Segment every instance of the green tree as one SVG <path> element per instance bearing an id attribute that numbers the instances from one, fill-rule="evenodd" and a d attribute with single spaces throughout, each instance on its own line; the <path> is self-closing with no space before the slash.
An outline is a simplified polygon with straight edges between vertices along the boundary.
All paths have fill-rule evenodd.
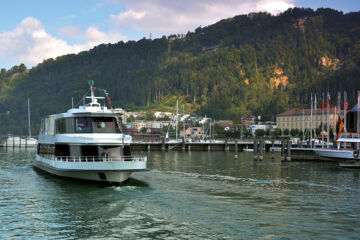
<path id="1" fill-rule="evenodd" d="M 284 136 L 289 136 L 290 133 L 289 129 L 284 129 L 283 132 Z"/>
<path id="2" fill-rule="evenodd" d="M 255 132 L 255 136 L 258 137 L 264 137 L 265 133 L 265 130 L 261 129 L 256 129 Z"/>

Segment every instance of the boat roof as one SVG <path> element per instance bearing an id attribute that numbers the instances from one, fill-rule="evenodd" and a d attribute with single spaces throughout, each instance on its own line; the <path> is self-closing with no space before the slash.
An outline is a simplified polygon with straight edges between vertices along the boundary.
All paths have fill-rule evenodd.
<path id="1" fill-rule="evenodd" d="M 103 106 L 102 107 L 100 103 L 98 103 L 98 99 L 105 99 L 105 97 L 103 97 L 95 96 L 94 92 L 95 88 L 91 86 L 90 87 L 90 96 L 85 96 L 85 98 L 90 99 L 90 102 L 84 105 L 85 106 L 80 106 L 77 108 L 72 108 L 67 111 L 68 112 L 50 115 L 48 116 L 53 116 L 55 119 L 62 118 L 78 116 L 90 116 L 109 117 L 113 116 L 118 115 L 117 113 L 112 111 L 112 109 L 108 109 L 105 105 Z"/>
<path id="2" fill-rule="evenodd" d="M 360 138 L 340 138 L 336 141 L 341 142 L 357 143 L 360 143 Z"/>

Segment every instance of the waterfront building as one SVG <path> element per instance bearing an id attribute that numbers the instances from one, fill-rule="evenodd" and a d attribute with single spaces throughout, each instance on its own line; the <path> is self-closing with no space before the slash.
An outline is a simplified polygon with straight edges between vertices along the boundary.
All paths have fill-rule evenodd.
<path id="1" fill-rule="evenodd" d="M 322 109 L 317 109 L 313 111 L 312 122 L 311 120 L 311 109 L 294 109 L 278 114 L 276 120 L 276 126 L 282 130 L 287 129 L 291 130 L 292 129 L 300 129 L 298 130 L 307 129 L 315 129 L 322 125 L 320 123 L 327 124 L 327 110 L 325 107 L 324 111 L 324 115 L 322 115 Z M 337 122 L 339 113 L 336 111 L 334 106 L 330 111 L 330 128 L 333 129 Z M 343 117 L 343 110 L 340 110 L 340 116 Z M 311 127 L 311 122 L 313 123 Z"/>

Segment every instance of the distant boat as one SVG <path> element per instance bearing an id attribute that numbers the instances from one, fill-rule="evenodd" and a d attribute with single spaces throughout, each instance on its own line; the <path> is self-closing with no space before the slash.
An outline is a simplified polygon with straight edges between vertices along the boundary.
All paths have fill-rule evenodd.
<path id="1" fill-rule="evenodd" d="M 247 144 L 246 146 L 247 147 L 242 150 L 245 152 L 253 152 L 254 150 L 250 148 L 249 149 Z"/>
<path id="2" fill-rule="evenodd" d="M 6 146 L 10 147 L 14 146 L 15 147 L 26 147 L 24 146 L 31 147 L 35 147 L 37 144 L 37 139 L 28 137 L 10 136 L 10 135 L 6 138 L 7 139 L 2 141 L 2 146 Z"/>
<path id="3" fill-rule="evenodd" d="M 341 133 L 339 139 L 337 140 L 338 146 L 337 148 L 316 148 L 312 150 L 319 156 L 323 158 L 330 159 L 338 161 L 339 166 L 343 167 L 354 168 L 360 168 L 360 161 L 359 150 L 354 147 L 360 143 L 360 133 Z M 350 145 L 351 147 L 348 148 L 340 147 L 345 145 L 346 146 Z"/>

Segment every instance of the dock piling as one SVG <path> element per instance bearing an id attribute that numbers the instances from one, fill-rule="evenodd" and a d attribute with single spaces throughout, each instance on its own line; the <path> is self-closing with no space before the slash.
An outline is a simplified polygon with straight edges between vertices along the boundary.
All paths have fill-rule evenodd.
<path id="1" fill-rule="evenodd" d="M 258 151 L 258 141 L 256 140 L 254 140 L 253 145 L 253 158 L 256 159 L 257 159 Z"/>
<path id="2" fill-rule="evenodd" d="M 229 151 L 229 148 L 227 139 L 225 139 L 225 151 Z"/>
<path id="3" fill-rule="evenodd" d="M 281 142 L 281 159 L 282 161 L 285 160 L 286 156 L 285 147 L 285 142 L 283 139 Z"/>
<path id="4" fill-rule="evenodd" d="M 259 146 L 260 150 L 259 148 L 259 155 L 258 159 L 261 160 L 263 160 L 264 154 L 264 149 L 265 141 L 263 140 L 261 140 Z"/>
<path id="5" fill-rule="evenodd" d="M 238 143 L 236 139 L 235 142 L 235 153 L 234 158 L 237 159 L 238 157 Z"/>
<path id="6" fill-rule="evenodd" d="M 287 161 L 291 161 L 291 151 L 292 143 L 293 142 L 289 141 L 287 143 L 287 155 L 286 159 Z"/>
<path id="7" fill-rule="evenodd" d="M 165 149 L 165 140 L 166 139 L 162 138 L 162 142 L 161 149 L 163 152 Z"/>

